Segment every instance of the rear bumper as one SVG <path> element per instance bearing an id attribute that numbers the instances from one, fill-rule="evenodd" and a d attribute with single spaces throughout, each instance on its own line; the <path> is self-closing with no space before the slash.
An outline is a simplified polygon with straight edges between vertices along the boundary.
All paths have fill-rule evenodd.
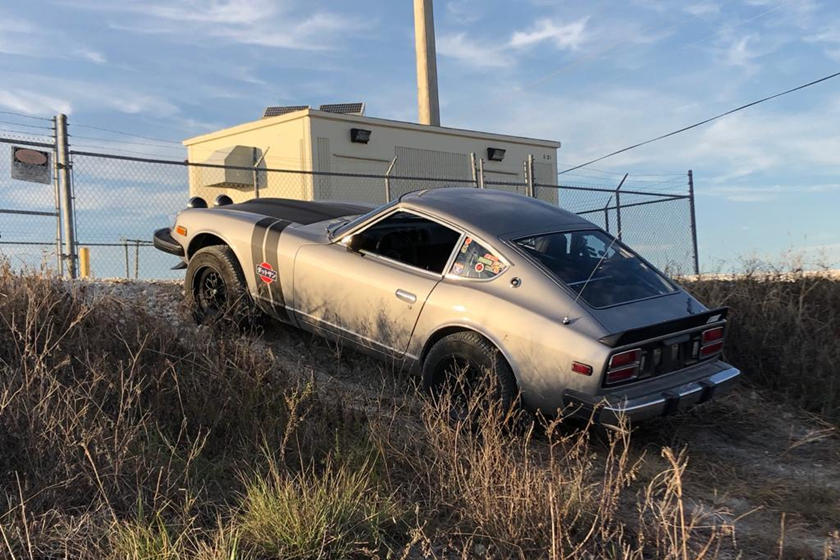
<path id="1" fill-rule="evenodd" d="M 156 249 L 181 257 L 185 255 L 183 247 L 175 241 L 171 234 L 171 228 L 162 228 L 154 232 L 153 239 L 153 244 Z"/>
<path id="2" fill-rule="evenodd" d="M 713 371 L 705 372 L 691 381 L 664 388 L 651 386 L 651 391 L 642 394 L 626 395 L 588 395 L 572 391 L 564 392 L 564 406 L 570 415 L 587 419 L 591 417 L 597 423 L 609 425 L 618 423 L 621 416 L 632 422 L 656 417 L 669 415 L 707 401 L 726 392 L 732 388 L 740 375 L 740 370 L 722 362 L 717 362 Z"/>

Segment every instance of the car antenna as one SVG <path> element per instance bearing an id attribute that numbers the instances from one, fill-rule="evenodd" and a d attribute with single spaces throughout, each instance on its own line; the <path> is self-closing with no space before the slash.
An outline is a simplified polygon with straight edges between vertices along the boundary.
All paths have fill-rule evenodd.
<path id="1" fill-rule="evenodd" d="M 588 285 L 595 273 L 601 265 L 605 259 L 609 251 L 617 240 L 621 234 L 621 230 L 618 230 L 616 235 L 611 242 L 607 247 L 596 265 L 592 270 L 589 276 L 582 287 L 574 301 L 576 305 L 583 292 Z"/>

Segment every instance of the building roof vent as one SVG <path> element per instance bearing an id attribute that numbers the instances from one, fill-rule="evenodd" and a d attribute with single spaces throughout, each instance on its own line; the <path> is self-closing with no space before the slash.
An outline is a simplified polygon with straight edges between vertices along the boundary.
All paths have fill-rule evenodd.
<path id="1" fill-rule="evenodd" d="M 311 108 L 307 105 L 296 105 L 294 106 L 270 106 L 265 109 L 262 118 L 266 118 L 271 117 L 282 115 L 293 112 L 307 109 Z"/>
<path id="2" fill-rule="evenodd" d="M 355 102 L 349 103 L 326 104 L 320 105 L 319 110 L 326 112 L 364 116 L 365 108 L 365 104 L 362 102 Z"/>

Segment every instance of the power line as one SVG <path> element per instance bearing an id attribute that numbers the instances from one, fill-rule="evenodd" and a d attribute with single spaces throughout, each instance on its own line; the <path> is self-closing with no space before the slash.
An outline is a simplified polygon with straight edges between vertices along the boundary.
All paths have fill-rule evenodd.
<path id="1" fill-rule="evenodd" d="M 155 156 L 154 150 L 147 151 L 145 152 L 120 148 L 116 148 L 112 146 L 108 146 L 91 144 L 75 144 L 71 146 L 71 152 L 78 149 L 106 150 L 105 154 L 114 154 L 121 155 L 119 153 L 140 155 L 148 157 L 152 157 Z M 165 157 L 173 157 L 171 154 Z"/>
<path id="2" fill-rule="evenodd" d="M 642 178 L 648 178 L 652 177 L 659 178 L 664 177 L 675 178 L 684 177 L 686 173 L 651 174 L 653 173 L 631 173 L 631 177 L 635 179 Z M 613 176 L 623 177 L 626 172 L 610 171 L 593 167 L 588 167 L 587 171 Z M 558 165 L 574 165 L 568 162 L 558 162 Z M 574 175 L 580 175 L 579 173 Z M 584 174 L 583 176 L 589 176 Z"/>
<path id="3" fill-rule="evenodd" d="M 0 120 L 0 124 L 16 126 L 36 129 L 53 130 L 53 127 L 44 126 L 38 125 L 33 125 L 22 123 L 15 122 L 11 121 L 4 121 Z"/>
<path id="4" fill-rule="evenodd" d="M 160 142 L 142 142 L 127 140 L 113 140 L 112 138 L 88 136 L 81 136 L 72 134 L 68 137 L 73 138 L 109 142 L 114 141 L 123 144 L 140 145 L 158 147 L 171 150 L 178 149 L 184 149 L 184 146 L 180 145 L 176 146 L 167 144 Z"/>
<path id="5" fill-rule="evenodd" d="M 17 112 L 9 111 L 0 111 L 0 114 L 14 115 L 16 116 L 39 120 L 47 121 L 52 122 L 52 118 L 39 117 Z"/>
<path id="6" fill-rule="evenodd" d="M 0 130 L 0 134 L 9 134 L 17 136 L 48 138 L 52 139 L 53 135 L 24 130 L 17 130 L 5 128 Z"/>
<path id="7" fill-rule="evenodd" d="M 180 146 L 181 142 L 174 141 L 166 139 L 144 136 L 136 134 L 105 128 L 88 125 L 73 123 L 72 126 L 89 129 L 132 137 L 139 138 L 147 140 L 163 142 L 170 144 L 176 144 Z"/>
<path id="8" fill-rule="evenodd" d="M 693 124 L 639 143 L 629 146 L 559 172 L 558 175 L 566 173 L 589 165 L 608 158 L 628 151 L 678 134 L 703 125 L 734 113 L 759 104 L 809 87 L 839 76 L 840 76 L 840 71 L 813 81 L 795 87 L 788 90 L 765 97 Z"/>

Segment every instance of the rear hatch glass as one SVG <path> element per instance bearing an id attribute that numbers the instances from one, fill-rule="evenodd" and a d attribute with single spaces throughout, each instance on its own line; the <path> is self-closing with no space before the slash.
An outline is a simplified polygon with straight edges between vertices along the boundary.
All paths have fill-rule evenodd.
<path id="1" fill-rule="evenodd" d="M 577 294 L 585 302 L 596 309 L 675 292 L 676 288 L 673 284 L 629 249 L 610 236 L 598 230 L 586 230 L 545 234 L 518 239 L 513 242 Z"/>

